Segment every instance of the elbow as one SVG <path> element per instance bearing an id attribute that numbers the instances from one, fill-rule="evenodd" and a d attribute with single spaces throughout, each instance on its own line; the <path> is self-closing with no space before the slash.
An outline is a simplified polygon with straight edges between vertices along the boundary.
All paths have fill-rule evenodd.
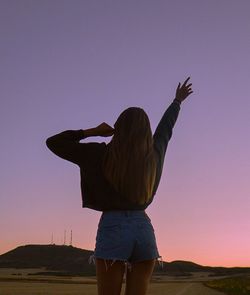
<path id="1" fill-rule="evenodd" d="M 53 137 L 49 137 L 46 141 L 46 146 L 51 150 L 52 150 L 54 145 L 53 144 Z"/>

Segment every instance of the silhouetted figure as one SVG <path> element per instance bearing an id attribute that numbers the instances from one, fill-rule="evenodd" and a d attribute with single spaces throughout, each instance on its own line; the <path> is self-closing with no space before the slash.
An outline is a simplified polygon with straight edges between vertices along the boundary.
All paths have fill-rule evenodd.
<path id="1" fill-rule="evenodd" d="M 178 85 L 175 98 L 162 117 L 153 136 L 147 114 L 140 108 L 131 107 L 122 112 L 115 123 L 113 128 L 107 124 L 103 123 L 94 128 L 82 130 L 68 130 L 48 138 L 46 142 L 49 149 L 58 156 L 80 166 L 82 198 L 82 206 L 96 210 L 103 211 L 98 227 L 94 256 L 96 263 L 96 269 L 99 295 L 116 295 L 120 294 L 124 274 L 128 267 L 126 274 L 126 295 L 142 295 L 146 293 L 154 267 L 156 259 L 160 257 L 157 247 L 153 228 L 150 219 L 144 211 L 153 200 L 160 180 L 167 146 L 172 134 L 172 130 L 177 119 L 181 103 L 192 93 L 191 84 L 187 84 L 189 78 L 182 84 Z M 79 141 L 90 136 L 113 136 L 109 143 L 79 143 Z"/>

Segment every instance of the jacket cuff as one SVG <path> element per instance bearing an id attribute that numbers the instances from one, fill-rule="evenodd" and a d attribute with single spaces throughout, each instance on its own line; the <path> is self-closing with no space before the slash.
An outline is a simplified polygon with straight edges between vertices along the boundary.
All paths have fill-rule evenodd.
<path id="1" fill-rule="evenodd" d="M 175 98 L 173 101 L 173 102 L 178 104 L 180 106 L 181 105 L 181 101 Z"/>

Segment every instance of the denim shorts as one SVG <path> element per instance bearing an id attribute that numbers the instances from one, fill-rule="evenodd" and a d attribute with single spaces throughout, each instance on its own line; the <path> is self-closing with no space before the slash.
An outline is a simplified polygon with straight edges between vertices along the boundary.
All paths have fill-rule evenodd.
<path id="1" fill-rule="evenodd" d="M 116 261 L 117 260 L 124 261 L 130 263 L 142 261 L 159 258 L 160 256 L 158 252 L 154 231 L 151 221 L 144 210 L 131 211 L 111 211 L 103 212 L 99 222 L 96 240 L 96 244 L 94 254 L 94 258 L 99 258 Z"/>

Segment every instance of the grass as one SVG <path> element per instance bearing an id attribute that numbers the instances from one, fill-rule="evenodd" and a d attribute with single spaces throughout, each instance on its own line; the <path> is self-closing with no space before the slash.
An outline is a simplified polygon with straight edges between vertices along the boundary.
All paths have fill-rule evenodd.
<path id="1" fill-rule="evenodd" d="M 250 295 L 250 276 L 241 276 L 239 277 L 235 277 L 227 278 L 216 280 L 209 281 L 205 283 L 204 284 L 209 287 L 223 292 L 228 295 Z"/>

